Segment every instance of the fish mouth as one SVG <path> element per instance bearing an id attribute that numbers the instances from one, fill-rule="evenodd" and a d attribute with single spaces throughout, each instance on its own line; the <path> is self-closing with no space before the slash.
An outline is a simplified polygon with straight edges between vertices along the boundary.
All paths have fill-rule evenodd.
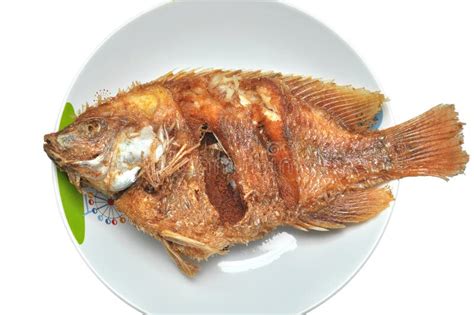
<path id="1" fill-rule="evenodd" d="M 44 136 L 44 141 L 43 148 L 46 153 L 51 160 L 57 165 L 61 167 L 65 165 L 65 162 L 56 148 L 57 144 L 56 142 L 54 133 L 50 134 L 48 134 Z"/>

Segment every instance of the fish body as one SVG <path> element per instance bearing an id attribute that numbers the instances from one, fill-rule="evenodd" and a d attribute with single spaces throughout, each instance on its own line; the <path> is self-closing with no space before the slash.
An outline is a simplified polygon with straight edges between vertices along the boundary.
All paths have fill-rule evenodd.
<path id="1" fill-rule="evenodd" d="M 370 130 L 374 117 L 385 100 L 382 94 L 299 76 L 285 76 L 279 73 L 209 70 L 210 71 L 170 73 L 150 83 L 136 86 L 84 111 L 73 124 L 60 132 L 45 136 L 45 150 L 57 165 L 65 171 L 79 190 L 88 185 L 116 198 L 115 205 L 141 230 L 161 241 L 170 255 L 185 274 L 193 275 L 199 270 L 195 262 L 216 254 L 225 254 L 232 245 L 246 243 L 258 239 L 279 226 L 286 225 L 303 230 L 329 230 L 368 220 L 387 207 L 393 198 L 388 188 L 379 186 L 391 180 L 409 176 L 434 176 L 446 178 L 462 172 L 469 158 L 462 148 L 461 124 L 452 105 L 440 105 L 403 124 L 380 131 Z"/>

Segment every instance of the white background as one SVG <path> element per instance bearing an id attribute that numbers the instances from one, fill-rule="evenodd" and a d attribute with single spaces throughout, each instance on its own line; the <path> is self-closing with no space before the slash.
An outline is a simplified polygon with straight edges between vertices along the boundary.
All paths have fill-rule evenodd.
<path id="1" fill-rule="evenodd" d="M 53 129 L 64 96 L 73 79 L 87 59 L 106 36 L 136 15 L 156 5 L 157 1 L 145 0 L 121 1 L 56 1 L 6 1 L 0 3 L 0 119 L 1 137 L 0 206 L 1 212 L 0 245 L 0 313 L 67 313 L 72 314 L 95 313 L 138 314 L 135 310 L 117 298 L 97 279 L 80 258 L 69 238 L 58 213 L 53 191 L 50 162 L 42 151 L 42 136 Z M 473 314 L 474 250 L 473 164 L 471 162 L 464 176 L 459 176 L 448 182 L 431 178 L 409 178 L 401 182 L 394 213 L 382 241 L 365 266 L 349 284 L 332 298 L 311 313 L 326 314 L 362 313 L 367 314 L 431 313 Z M 474 21 L 468 1 L 435 2 L 360 1 L 288 1 L 324 22 L 346 40 L 363 58 L 391 100 L 390 104 L 397 123 L 401 122 L 439 103 L 455 103 L 465 126 L 465 149 L 474 155 L 473 37 Z"/>

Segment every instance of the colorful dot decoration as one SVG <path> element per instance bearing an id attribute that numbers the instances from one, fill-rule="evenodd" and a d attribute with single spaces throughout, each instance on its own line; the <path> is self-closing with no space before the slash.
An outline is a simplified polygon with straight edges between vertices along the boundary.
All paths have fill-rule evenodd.
<path id="1" fill-rule="evenodd" d="M 85 215 L 92 213 L 97 215 L 97 219 L 101 222 L 103 222 L 107 225 L 115 226 L 119 223 L 123 224 L 127 221 L 123 214 L 117 210 L 114 205 L 115 200 L 106 196 L 101 193 L 94 190 L 88 190 L 84 195 L 86 208 L 85 211 Z"/>

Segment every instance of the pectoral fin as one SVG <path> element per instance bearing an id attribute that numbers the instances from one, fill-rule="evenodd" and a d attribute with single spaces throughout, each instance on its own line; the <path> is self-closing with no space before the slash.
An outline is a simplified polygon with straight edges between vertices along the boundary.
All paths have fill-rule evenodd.
<path id="1" fill-rule="evenodd" d="M 166 240 L 177 244 L 194 248 L 196 248 L 209 254 L 210 255 L 214 254 L 218 254 L 222 252 L 220 249 L 214 248 L 210 246 L 198 241 L 179 234 L 168 230 L 165 230 L 160 233 L 162 238 Z"/>
<path id="2" fill-rule="evenodd" d="M 187 276 L 192 277 L 196 275 L 199 270 L 198 266 L 186 260 L 172 247 L 172 243 L 164 239 L 160 239 L 162 243 L 167 251 L 170 257 L 173 259 L 176 264 Z"/>

